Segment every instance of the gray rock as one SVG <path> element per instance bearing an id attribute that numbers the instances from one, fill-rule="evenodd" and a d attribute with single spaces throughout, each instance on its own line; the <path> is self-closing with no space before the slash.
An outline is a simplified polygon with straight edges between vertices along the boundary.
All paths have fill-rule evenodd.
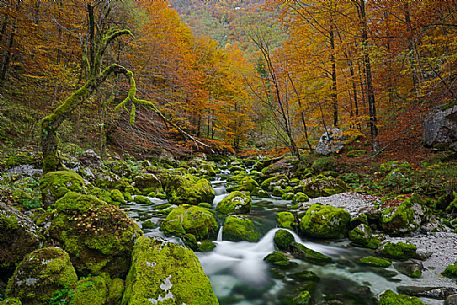
<path id="1" fill-rule="evenodd" d="M 424 145 L 430 147 L 442 147 L 446 148 L 451 147 L 457 148 L 457 104 L 452 106 L 445 109 L 437 109 L 428 115 L 424 122 L 424 130 L 423 137 Z"/>
<path id="2" fill-rule="evenodd" d="M 394 265 L 395 269 L 401 273 L 406 275 L 409 277 L 414 278 L 418 278 L 420 277 L 422 273 L 423 267 L 422 263 L 414 261 L 407 261 L 405 262 L 398 262 L 394 263 Z"/>
<path id="3" fill-rule="evenodd" d="M 453 295 L 448 296 L 444 304 L 445 305 L 457 305 L 457 294 L 453 294 Z"/>
<path id="4" fill-rule="evenodd" d="M 399 293 L 408 295 L 413 296 L 422 297 L 441 300 L 445 300 L 449 296 L 457 294 L 457 288 L 447 287 L 428 287 L 406 286 L 400 286 L 396 288 Z"/>
<path id="5" fill-rule="evenodd" d="M 319 142 L 315 150 L 316 153 L 323 155 L 329 155 L 333 153 L 336 153 L 342 150 L 345 144 L 346 137 L 343 134 L 342 129 L 334 128 L 326 132 L 320 137 Z"/>
<path id="6" fill-rule="evenodd" d="M 79 160 L 83 166 L 89 166 L 98 169 L 101 167 L 101 160 L 100 156 L 97 155 L 94 150 L 90 149 L 87 149 L 79 158 Z"/>

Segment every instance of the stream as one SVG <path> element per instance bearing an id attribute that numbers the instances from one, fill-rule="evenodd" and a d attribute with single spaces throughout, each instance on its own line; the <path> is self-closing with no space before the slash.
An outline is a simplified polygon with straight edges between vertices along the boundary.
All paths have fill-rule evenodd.
<path id="1" fill-rule="evenodd" d="M 422 279 L 412 279 L 396 271 L 393 266 L 386 269 L 363 266 L 358 263 L 359 258 L 374 254 L 372 250 L 351 246 L 348 241 L 328 242 L 304 240 L 294 233 L 295 240 L 314 250 L 330 256 L 334 261 L 324 266 L 307 263 L 297 259 L 291 259 L 292 265 L 285 267 L 271 267 L 262 259 L 274 250 L 273 236 L 277 230 L 275 216 L 276 212 L 286 210 L 291 201 L 274 198 L 265 199 L 253 197 L 252 207 L 250 215 L 263 237 L 257 243 L 225 241 L 220 226 L 215 248 L 212 252 L 196 253 L 204 269 L 210 280 L 221 305 L 284 305 L 293 304 L 292 300 L 309 284 L 309 279 L 304 279 L 312 270 L 318 277 L 313 296 L 313 304 L 326 304 L 363 305 L 377 304 L 377 296 L 387 289 L 396 290 L 397 286 L 413 285 L 420 286 Z M 165 238 L 173 242 L 183 244 L 179 238 L 165 237 L 157 226 L 163 216 L 162 208 L 170 208 L 166 200 L 150 198 L 153 204 L 145 205 L 130 203 L 122 208 L 141 225 L 146 221 L 156 224 L 156 228 L 142 228 L 146 236 Z M 225 187 L 224 175 L 220 175 L 211 182 L 216 194 L 213 204 L 214 208 L 227 194 Z M 434 305 L 443 304 L 440 300 L 423 299 L 426 304 Z M 336 300 L 340 302 L 330 302 Z"/>

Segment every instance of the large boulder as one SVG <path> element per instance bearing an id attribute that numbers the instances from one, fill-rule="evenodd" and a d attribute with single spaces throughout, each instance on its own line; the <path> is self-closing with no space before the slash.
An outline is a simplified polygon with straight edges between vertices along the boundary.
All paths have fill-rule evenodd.
<path id="1" fill-rule="evenodd" d="M 372 249 L 376 249 L 379 247 L 380 243 L 379 239 L 378 239 L 372 235 L 372 233 L 371 229 L 368 225 L 364 224 L 359 224 L 359 225 L 349 232 L 349 238 L 353 243 L 358 245 L 364 247 Z"/>
<path id="2" fill-rule="evenodd" d="M 387 290 L 380 296 L 379 301 L 379 305 L 396 305 L 400 304 L 405 305 L 426 305 L 419 298 L 400 294 L 397 294 L 391 290 Z"/>
<path id="3" fill-rule="evenodd" d="M 324 133 L 320 138 L 318 144 L 316 147 L 315 152 L 321 155 L 329 155 L 333 153 L 337 153 L 341 151 L 344 147 L 347 137 L 343 135 L 342 129 L 334 128 Z"/>
<path id="4" fill-rule="evenodd" d="M 254 242 L 259 240 L 261 236 L 257 230 L 252 220 L 246 216 L 237 215 L 228 216 L 225 220 L 223 230 L 223 239 L 231 241 L 247 241 Z"/>
<path id="5" fill-rule="evenodd" d="M 345 209 L 318 204 L 313 204 L 307 211 L 300 223 L 300 228 L 305 235 L 316 238 L 329 239 L 337 239 L 347 236 L 349 223 L 351 218 L 349 213 Z"/>
<path id="6" fill-rule="evenodd" d="M 350 188 L 342 180 L 338 178 L 330 177 L 320 175 L 315 177 L 304 179 L 301 183 L 303 188 L 303 192 L 311 198 L 324 197 L 330 196 L 336 194 L 345 192 Z"/>
<path id="7" fill-rule="evenodd" d="M 116 206 L 108 204 L 90 195 L 69 192 L 55 203 L 55 207 L 48 233 L 59 242 L 62 248 L 70 254 L 72 262 L 78 272 L 85 275 L 90 274 L 98 274 L 105 272 L 114 277 L 123 277 L 128 271 L 135 238 L 143 234 L 137 224 Z"/>
<path id="8" fill-rule="evenodd" d="M 168 201 L 172 204 L 189 204 L 196 205 L 200 203 L 208 203 L 212 204 L 213 200 L 215 196 L 215 192 L 212 187 L 210 183 L 206 178 L 200 178 L 187 174 L 183 176 L 176 176 L 171 179 L 167 179 L 165 183 L 164 189 L 166 193 Z"/>
<path id="9" fill-rule="evenodd" d="M 4 274 L 13 272 L 16 266 L 23 258 L 27 254 L 31 252 L 39 247 L 40 239 L 37 226 L 33 222 L 33 221 L 17 210 L 3 203 L 0 203 L 0 273 Z"/>
<path id="10" fill-rule="evenodd" d="M 76 283 L 77 277 L 75 270 L 71 263 L 68 253 L 57 247 L 48 247 L 34 251 L 26 256 L 18 266 L 13 275 L 8 282 L 7 288 L 6 292 L 7 296 L 19 298 L 24 304 L 47 304 L 55 290 L 66 288 Z"/>
<path id="11" fill-rule="evenodd" d="M 175 244 L 145 237 L 140 237 L 137 241 L 134 248 L 132 265 L 128 274 L 126 281 L 126 286 L 121 305 L 164 304 L 212 305 L 219 304 L 217 299 L 213 291 L 209 280 L 205 274 L 196 255 L 189 249 Z"/>
<path id="12" fill-rule="evenodd" d="M 446 148 L 450 147 L 457 151 L 457 104 L 452 104 L 435 110 L 428 115 L 424 122 L 424 128 L 423 139 L 425 146 L 431 147 Z"/>
<path id="13" fill-rule="evenodd" d="M 250 212 L 251 208 L 251 198 L 248 193 L 244 192 L 236 191 L 229 194 L 229 195 L 219 202 L 216 208 L 217 211 L 223 214 L 246 214 Z"/>
<path id="14" fill-rule="evenodd" d="M 411 258 L 416 257 L 416 252 L 417 248 L 414 244 L 401 242 L 399 242 L 395 243 L 390 241 L 383 244 L 380 249 L 380 252 L 382 256 L 399 260 L 406 260 Z"/>
<path id="15" fill-rule="evenodd" d="M 182 205 L 170 211 L 171 212 L 161 224 L 161 229 L 165 234 L 183 237 L 187 234 L 193 234 L 197 240 L 202 240 L 211 238 L 216 236 L 218 228 L 217 220 L 212 212 L 208 209 L 197 206 Z"/>
<path id="16" fill-rule="evenodd" d="M 82 192 L 84 185 L 84 181 L 82 177 L 76 173 L 72 171 L 59 171 L 55 172 L 50 172 L 45 174 L 40 181 L 40 187 L 42 195 L 44 208 L 53 204 L 59 199 L 63 197 L 66 193 L 71 191 L 76 192 Z"/>

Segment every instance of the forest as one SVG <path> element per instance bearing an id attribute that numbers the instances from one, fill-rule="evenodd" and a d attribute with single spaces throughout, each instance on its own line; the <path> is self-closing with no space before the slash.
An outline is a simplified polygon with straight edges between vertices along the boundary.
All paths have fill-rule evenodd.
<path id="1" fill-rule="evenodd" d="M 231 305 L 432 304 L 457 305 L 457 22 L 457 0 L 119 0 L 0 0 L 0 304 L 50 304 L 131 305 L 144 304 Z"/>

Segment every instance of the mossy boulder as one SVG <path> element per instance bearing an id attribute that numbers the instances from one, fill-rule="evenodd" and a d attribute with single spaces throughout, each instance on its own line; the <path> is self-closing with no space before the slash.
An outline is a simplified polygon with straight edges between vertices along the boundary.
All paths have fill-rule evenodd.
<path id="1" fill-rule="evenodd" d="M 307 290 L 302 290 L 293 300 L 293 305 L 307 305 L 311 304 L 311 295 L 309 291 Z"/>
<path id="2" fill-rule="evenodd" d="M 307 236 L 324 239 L 338 239 L 347 236 L 349 223 L 351 218 L 349 213 L 344 209 L 318 204 L 313 204 L 307 211 L 300 223 L 300 227 L 303 233 Z"/>
<path id="3" fill-rule="evenodd" d="M 246 214 L 250 212 L 251 208 L 251 198 L 248 193 L 236 191 L 231 193 L 226 197 L 219 202 L 216 208 L 216 210 L 220 213 L 228 215 L 229 214 Z"/>
<path id="4" fill-rule="evenodd" d="M 181 237 L 187 234 L 191 234 L 195 236 L 198 241 L 214 237 L 217 235 L 218 225 L 214 215 L 210 210 L 198 206 L 182 205 L 171 211 L 166 218 L 161 224 L 161 229 L 165 234 L 179 236 Z"/>
<path id="5" fill-rule="evenodd" d="M 143 173 L 139 175 L 138 175 L 133 178 L 133 185 L 134 187 L 139 189 L 141 192 L 145 192 L 145 190 L 148 192 L 155 191 L 153 192 L 163 191 L 162 187 L 162 183 L 160 179 L 160 176 L 155 174 L 149 173 Z"/>
<path id="6" fill-rule="evenodd" d="M 76 173 L 72 171 L 59 171 L 55 172 L 51 172 L 47 173 L 41 178 L 40 183 L 40 188 L 42 195 L 44 208 L 55 203 L 58 199 L 62 198 L 65 194 L 71 191 L 74 192 L 82 192 L 84 187 L 84 181 L 82 177 Z"/>
<path id="7" fill-rule="evenodd" d="M 390 266 L 391 266 L 392 262 L 390 260 L 379 257 L 371 256 L 366 256 L 368 257 L 364 257 L 360 258 L 359 262 L 362 264 L 367 265 L 372 267 L 387 268 Z"/>
<path id="8" fill-rule="evenodd" d="M 107 304 L 109 293 L 109 286 L 111 283 L 111 279 L 105 273 L 104 275 L 94 276 L 90 276 L 82 279 L 77 282 L 73 291 L 72 295 L 73 295 L 72 299 L 69 303 L 69 305 L 84 305 L 88 304 L 95 305 L 102 305 Z"/>
<path id="9" fill-rule="evenodd" d="M 11 274 L 14 270 L 17 264 L 22 260 L 25 255 L 31 252 L 39 247 L 40 237 L 38 227 L 33 222 L 33 221 L 14 208 L 0 202 L 0 274 Z"/>
<path id="10" fill-rule="evenodd" d="M 141 195 L 136 195 L 133 197 L 133 201 L 138 204 L 151 205 L 152 203 L 152 202 L 148 197 Z"/>
<path id="11" fill-rule="evenodd" d="M 271 177 L 263 181 L 260 186 L 261 186 L 262 189 L 272 192 L 275 187 L 279 187 L 280 189 L 284 188 L 288 185 L 289 181 L 289 179 L 284 175 L 276 175 L 278 176 Z"/>
<path id="12" fill-rule="evenodd" d="M 116 206 L 108 204 L 93 196 L 70 192 L 56 202 L 49 231 L 50 236 L 54 238 L 60 243 L 61 247 L 69 253 L 73 264 L 78 272 L 84 275 L 91 274 L 95 275 L 106 272 L 113 277 L 123 277 L 128 271 L 133 245 L 136 238 L 143 234 L 134 220 L 129 219 L 125 213 Z"/>
<path id="13" fill-rule="evenodd" d="M 237 180 L 233 180 L 229 182 L 226 188 L 228 192 L 239 191 L 245 191 L 251 193 L 255 193 L 259 185 L 255 179 L 250 176 L 242 175 L 237 175 L 238 179 Z"/>
<path id="14" fill-rule="evenodd" d="M 112 189 L 110 193 L 113 203 L 119 204 L 123 204 L 125 203 L 125 199 L 123 194 L 120 190 L 116 189 Z"/>
<path id="15" fill-rule="evenodd" d="M 259 240 L 261 236 L 259 232 L 256 228 L 252 219 L 248 218 L 247 216 L 235 215 L 231 215 L 226 218 L 224 222 L 223 233 L 223 239 L 230 241 L 246 241 L 255 242 Z"/>
<path id="16" fill-rule="evenodd" d="M 417 261 L 409 260 L 411 261 L 399 262 L 395 262 L 394 265 L 395 269 L 399 272 L 411 278 L 420 278 L 422 275 L 422 271 L 424 268 L 422 263 Z"/>
<path id="17" fill-rule="evenodd" d="M 142 236 L 137 241 L 134 247 L 132 265 L 128 274 L 125 285 L 126 286 L 121 305 L 164 304 L 214 305 L 219 304 L 217 299 L 212 289 L 210 281 L 204 272 L 197 257 L 190 249 L 174 244 Z"/>
<path id="18" fill-rule="evenodd" d="M 387 290 L 380 296 L 379 301 L 379 305 L 426 305 L 420 299 L 416 297 L 399 294 L 397 294 L 391 290 Z"/>
<path id="19" fill-rule="evenodd" d="M 302 203 L 310 201 L 309 200 L 309 196 L 302 192 L 298 192 L 293 196 L 292 201 L 293 204 L 298 204 Z"/>
<path id="20" fill-rule="evenodd" d="M 306 247 L 302 244 L 297 242 L 293 242 L 290 247 L 290 252 L 294 257 L 310 263 L 315 264 L 323 265 L 332 262 L 332 260 L 330 257 Z"/>
<path id="21" fill-rule="evenodd" d="M 414 244 L 401 242 L 396 243 L 392 242 L 387 242 L 381 246 L 380 253 L 385 257 L 401 260 L 406 260 L 410 258 L 412 258 L 416 256 L 416 247 Z"/>
<path id="22" fill-rule="evenodd" d="M 170 203 L 178 205 L 183 204 L 189 204 L 196 205 L 200 203 L 204 202 L 212 204 L 213 200 L 215 196 L 215 192 L 212 187 L 210 183 L 207 179 L 203 178 L 199 178 L 189 174 L 175 178 L 168 181 L 165 188 L 165 192 Z"/>
<path id="23" fill-rule="evenodd" d="M 289 231 L 285 230 L 278 230 L 277 232 L 276 230 L 273 240 L 276 247 L 276 248 L 282 251 L 290 251 L 295 240 L 294 236 Z"/>
<path id="24" fill-rule="evenodd" d="M 70 286 L 76 283 L 77 277 L 75 270 L 70 261 L 69 255 L 62 249 L 55 247 L 48 247 L 36 250 L 27 255 L 17 267 L 15 272 L 8 282 L 6 293 L 8 297 L 15 297 L 20 299 L 25 304 L 46 304 L 51 297 L 54 291 Z"/>
<path id="25" fill-rule="evenodd" d="M 20 301 L 18 298 L 7 298 L 5 299 L 1 301 L 0 300 L 0 305 L 22 305 L 21 299 Z"/>
<path id="26" fill-rule="evenodd" d="M 420 204 L 414 202 L 417 197 L 414 196 L 405 200 L 397 207 L 393 207 L 387 208 L 382 210 L 381 223 L 382 230 L 386 233 L 390 235 L 397 236 L 402 235 L 416 231 L 420 228 L 421 221 L 421 217 L 424 213 L 422 208 Z"/>
<path id="27" fill-rule="evenodd" d="M 263 260 L 270 264 L 276 266 L 287 266 L 289 263 L 289 259 L 283 252 L 275 251 L 266 256 Z"/>
<path id="28" fill-rule="evenodd" d="M 349 239 L 355 244 L 364 247 L 372 249 L 377 249 L 380 245 L 380 240 L 375 237 L 372 234 L 371 228 L 368 225 L 364 224 L 359 224 L 359 225 L 349 232 Z"/>
<path id="29" fill-rule="evenodd" d="M 442 274 L 446 277 L 451 278 L 457 278 L 457 262 L 454 262 L 456 263 L 447 266 L 445 270 Z"/>
<path id="30" fill-rule="evenodd" d="M 303 192 L 311 198 L 324 197 L 330 196 L 335 194 L 342 193 L 348 191 L 349 187 L 342 180 L 338 178 L 330 177 L 321 175 L 309 178 L 302 180 L 301 184 L 303 189 Z"/>
<path id="31" fill-rule="evenodd" d="M 290 212 L 278 212 L 276 215 L 276 220 L 278 227 L 283 228 L 290 229 L 288 230 L 293 230 L 296 225 L 296 223 L 294 215 Z"/>

